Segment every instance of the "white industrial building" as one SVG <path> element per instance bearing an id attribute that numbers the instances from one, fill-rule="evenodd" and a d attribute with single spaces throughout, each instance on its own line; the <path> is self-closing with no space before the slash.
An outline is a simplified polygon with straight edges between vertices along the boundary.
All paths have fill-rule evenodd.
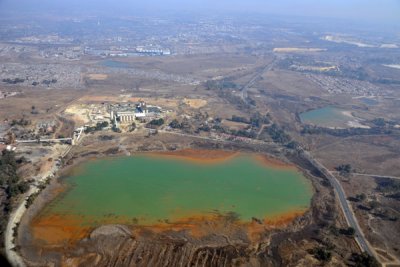
<path id="1" fill-rule="evenodd" d="M 146 102 L 141 101 L 134 107 L 133 108 L 130 104 L 121 106 L 113 107 L 111 107 L 110 112 L 110 119 L 116 123 L 114 124 L 120 123 L 124 124 L 133 122 L 137 119 L 139 118 L 143 118 L 155 116 L 160 113 L 161 113 L 161 108 L 159 107 L 151 106 L 147 106 Z"/>

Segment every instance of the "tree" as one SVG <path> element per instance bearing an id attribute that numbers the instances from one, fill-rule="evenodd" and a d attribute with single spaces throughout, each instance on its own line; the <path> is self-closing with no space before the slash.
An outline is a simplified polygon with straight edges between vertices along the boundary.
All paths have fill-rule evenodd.
<path id="1" fill-rule="evenodd" d="M 289 143 L 291 140 L 290 136 L 287 134 L 286 134 L 284 130 L 280 128 L 277 124 L 274 124 L 266 129 L 268 133 L 274 141 L 278 143 L 285 144 Z"/>
<path id="2" fill-rule="evenodd" d="M 352 166 L 349 164 L 344 164 L 340 165 L 335 168 L 340 174 L 340 175 L 345 176 L 349 175 L 352 171 Z"/>
<path id="3" fill-rule="evenodd" d="M 363 193 L 361 194 L 356 195 L 356 198 L 360 201 L 364 201 L 366 199 L 366 195 Z"/>
<path id="4" fill-rule="evenodd" d="M 169 125 L 170 127 L 174 129 L 178 129 L 182 128 L 182 124 L 178 122 L 180 121 L 176 120 L 178 119 L 174 119 Z"/>
<path id="5" fill-rule="evenodd" d="M 320 247 L 316 248 L 311 251 L 311 254 L 313 254 L 315 258 L 323 262 L 329 262 L 331 260 L 332 254 L 328 249 Z"/>
<path id="6" fill-rule="evenodd" d="M 26 192 L 29 188 L 28 182 L 21 181 L 19 176 L 17 173 L 18 164 L 14 152 L 6 150 L 2 152 L 0 159 L 0 185 L 6 186 L 6 193 L 8 198 L 11 198 L 19 194 Z"/>
<path id="7" fill-rule="evenodd" d="M 346 228 L 348 229 L 341 229 L 339 230 L 340 234 L 341 234 L 348 236 L 352 236 L 350 237 L 354 236 L 355 232 L 355 229 L 351 227 Z"/>
<path id="8" fill-rule="evenodd" d="M 33 105 L 31 108 L 31 114 L 38 114 L 38 111 L 37 111 L 35 106 Z"/>
<path id="9" fill-rule="evenodd" d="M 380 265 L 376 259 L 372 256 L 364 252 L 360 254 L 353 253 L 355 254 L 352 254 L 351 259 L 353 262 L 355 267 L 379 267 Z"/>
<path id="10" fill-rule="evenodd" d="M 152 126 L 160 126 L 164 124 L 164 119 L 160 118 L 159 119 L 155 119 L 149 122 L 149 125 Z"/>

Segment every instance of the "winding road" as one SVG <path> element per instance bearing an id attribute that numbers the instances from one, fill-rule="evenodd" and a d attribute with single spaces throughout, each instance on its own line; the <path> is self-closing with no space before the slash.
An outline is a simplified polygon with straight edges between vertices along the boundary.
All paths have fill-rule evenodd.
<path id="1" fill-rule="evenodd" d="M 378 259 L 374 249 L 371 246 L 365 237 L 355 215 L 349 203 L 348 203 L 346 195 L 344 190 L 340 183 L 330 170 L 325 167 L 318 161 L 311 156 L 308 152 L 303 150 L 303 155 L 321 172 L 327 177 L 333 187 L 336 194 L 339 200 L 340 205 L 347 222 L 350 227 L 354 228 L 355 232 L 354 237 L 359 246 L 362 251 L 367 253 L 373 256 Z"/>
<path id="2" fill-rule="evenodd" d="M 312 156 L 309 152 L 302 150 L 303 156 L 311 162 L 319 171 L 325 175 L 332 185 L 337 196 L 342 210 L 347 222 L 350 227 L 354 228 L 355 232 L 354 238 L 362 251 L 377 258 L 378 259 L 375 251 L 366 239 L 351 207 L 349 204 L 344 190 L 340 183 L 331 171 L 330 171 L 322 164 Z M 27 197 L 25 198 L 11 215 L 5 233 L 5 241 L 6 255 L 12 266 L 21 267 L 25 266 L 23 259 L 14 249 L 15 248 L 14 241 L 14 229 L 20 221 L 26 209 L 25 205 Z M 233 141 L 220 140 L 212 138 L 166 131 L 160 130 L 161 133 L 192 137 L 208 140 L 231 143 Z M 39 190 L 37 186 L 33 185 L 27 195 L 28 197 Z M 56 171 L 54 166 L 48 175 L 44 175 L 39 179 L 44 179 Z M 266 143 L 258 140 L 254 144 Z M 65 152 L 69 153 L 70 147 Z M 63 153 L 64 156 L 67 153 Z"/>
<path id="3" fill-rule="evenodd" d="M 57 172 L 58 168 L 55 162 L 50 170 L 39 177 L 34 178 L 35 182 L 30 188 L 24 199 L 20 202 L 18 206 L 10 215 L 6 229 L 4 235 L 5 249 L 6 256 L 11 266 L 16 267 L 24 267 L 26 266 L 22 258 L 15 249 L 14 238 L 14 229 L 17 229 L 20 222 L 27 208 L 26 207 L 27 199 L 32 195 L 40 191 L 39 184 L 44 181 L 49 177 L 53 177 L 55 172 Z M 62 154 L 62 158 L 70 151 L 72 146 L 68 146 L 66 150 Z"/>
<path id="4" fill-rule="evenodd" d="M 272 61 L 260 69 L 245 85 L 241 87 L 240 92 L 240 96 L 247 104 L 248 98 L 248 92 L 247 94 L 248 89 L 254 85 L 257 80 L 261 78 L 264 73 L 272 69 L 273 65 L 275 61 Z"/>

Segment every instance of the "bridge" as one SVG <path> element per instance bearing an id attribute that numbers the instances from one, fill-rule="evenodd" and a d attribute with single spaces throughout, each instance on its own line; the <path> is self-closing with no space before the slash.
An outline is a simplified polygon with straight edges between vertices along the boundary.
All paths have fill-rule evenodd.
<path id="1" fill-rule="evenodd" d="M 43 138 L 24 140 L 17 140 L 14 142 L 23 144 L 24 143 L 68 143 L 68 141 L 71 145 L 75 145 L 77 141 L 79 141 L 84 131 L 84 127 L 80 127 L 75 131 L 72 138 Z"/>

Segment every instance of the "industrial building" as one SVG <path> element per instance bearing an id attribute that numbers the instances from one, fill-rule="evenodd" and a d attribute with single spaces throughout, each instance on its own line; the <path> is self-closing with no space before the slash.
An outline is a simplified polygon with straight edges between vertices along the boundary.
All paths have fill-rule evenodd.
<path id="1" fill-rule="evenodd" d="M 110 118 L 116 125 L 119 123 L 123 124 L 127 124 L 133 122 L 137 119 L 142 118 L 150 118 L 157 117 L 162 111 L 161 107 L 147 105 L 144 101 L 140 101 L 137 105 L 133 105 L 130 103 L 125 104 L 111 105 L 110 108 Z"/>

